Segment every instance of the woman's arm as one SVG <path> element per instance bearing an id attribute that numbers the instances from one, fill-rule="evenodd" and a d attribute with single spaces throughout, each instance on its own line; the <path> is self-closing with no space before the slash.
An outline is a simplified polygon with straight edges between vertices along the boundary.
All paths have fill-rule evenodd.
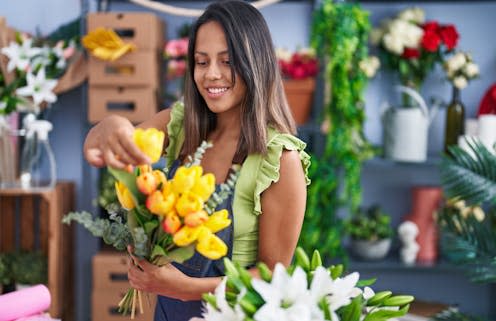
<path id="1" fill-rule="evenodd" d="M 134 127 L 132 123 L 126 118 L 118 115 L 110 115 L 91 128 L 86 137 L 83 148 L 84 156 L 91 165 L 98 167 L 102 167 L 108 165 L 117 168 L 124 168 L 127 164 L 135 165 L 149 163 L 149 159 L 135 145 L 132 138 Z M 148 120 L 138 125 L 137 127 L 146 128 L 154 127 L 161 130 L 166 130 L 166 125 L 170 119 L 170 108 L 158 113 Z"/>
<path id="2" fill-rule="evenodd" d="M 297 244 L 303 222 L 306 205 L 306 183 L 303 169 L 299 155 L 297 151 L 283 151 L 280 162 L 279 180 L 273 184 L 263 192 L 261 197 L 262 213 L 259 219 L 259 230 L 258 261 L 265 262 L 272 270 L 277 262 L 281 262 L 286 266 L 290 264 Z"/>

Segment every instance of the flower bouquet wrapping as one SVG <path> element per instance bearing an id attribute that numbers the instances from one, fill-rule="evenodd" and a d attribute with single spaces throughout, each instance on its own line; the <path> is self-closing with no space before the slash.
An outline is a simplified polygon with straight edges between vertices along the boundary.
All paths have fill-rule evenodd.
<path id="1" fill-rule="evenodd" d="M 204 141 L 194 155 L 183 165 L 178 167 L 172 178 L 167 179 L 167 169 L 154 169 L 149 165 L 142 165 L 124 170 L 109 168 L 109 172 L 116 178 L 115 189 L 122 208 L 116 212 L 110 213 L 110 219 L 97 218 L 95 220 L 89 212 L 71 212 L 62 219 L 67 224 L 74 220 L 84 225 L 94 236 L 102 237 L 104 241 L 123 251 L 131 244 L 133 251 L 133 255 L 159 266 L 173 262 L 183 262 L 193 256 L 195 250 L 206 257 L 213 260 L 219 259 L 227 254 L 227 245 L 214 234 L 231 224 L 227 210 L 214 211 L 216 207 L 232 192 L 237 176 L 236 171 L 230 176 L 226 183 L 221 185 L 219 191 L 215 192 L 215 176 L 210 173 L 204 174 L 202 168 L 199 164 L 205 149 L 212 146 Z M 133 136 L 135 144 L 155 163 L 159 160 L 163 145 L 164 133 L 155 129 L 136 129 Z M 140 290 L 130 289 L 119 303 L 119 311 L 125 314 L 130 312 L 133 319 L 137 305 L 143 313 Z"/>
<path id="2" fill-rule="evenodd" d="M 389 290 L 376 293 L 367 285 L 373 284 L 373 280 L 359 280 L 359 274 L 356 272 L 343 276 L 343 265 L 338 265 L 327 268 L 323 266 L 319 252 L 315 250 L 311 259 L 307 255 L 302 249 L 297 248 L 295 263 L 286 268 L 278 262 L 272 274 L 265 264 L 261 263 L 257 265 L 260 279 L 252 277 L 247 270 L 224 258 L 227 275 L 213 293 L 204 294 L 205 308 L 202 317 L 207 321 L 239 321 L 243 320 L 272 321 L 290 320 L 307 321 L 327 320 L 338 321 L 373 321 L 386 320 L 404 315 L 408 312 L 409 304 L 414 298 L 408 295 L 393 295 Z"/>

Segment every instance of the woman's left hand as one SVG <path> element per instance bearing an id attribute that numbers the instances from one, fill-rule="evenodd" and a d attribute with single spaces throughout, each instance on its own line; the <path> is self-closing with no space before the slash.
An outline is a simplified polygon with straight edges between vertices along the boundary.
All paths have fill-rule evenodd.
<path id="1" fill-rule="evenodd" d="M 132 259 L 130 262 L 128 272 L 128 278 L 131 286 L 138 290 L 157 294 L 177 299 L 183 300 L 187 299 L 187 292 L 189 281 L 189 277 L 183 273 L 171 264 L 167 264 L 159 267 L 145 260 L 140 260 L 132 255 Z"/>

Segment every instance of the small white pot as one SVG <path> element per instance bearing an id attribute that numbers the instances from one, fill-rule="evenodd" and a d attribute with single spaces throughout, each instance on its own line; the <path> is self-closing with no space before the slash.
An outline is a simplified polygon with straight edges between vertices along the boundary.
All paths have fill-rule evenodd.
<path id="1" fill-rule="evenodd" d="M 391 244 L 391 239 L 389 238 L 375 241 L 361 240 L 351 240 L 351 249 L 353 254 L 357 257 L 364 260 L 379 260 L 384 258 L 388 254 Z"/>

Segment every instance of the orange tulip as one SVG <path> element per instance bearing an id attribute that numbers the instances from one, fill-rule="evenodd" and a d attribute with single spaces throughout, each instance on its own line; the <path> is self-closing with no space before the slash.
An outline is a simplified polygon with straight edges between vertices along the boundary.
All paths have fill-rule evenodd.
<path id="1" fill-rule="evenodd" d="M 162 223 L 163 230 L 168 233 L 173 235 L 174 234 L 178 231 L 181 226 L 182 225 L 179 217 L 174 211 L 168 213 L 165 219 Z"/>
<path id="2" fill-rule="evenodd" d="M 184 217 L 189 214 L 195 212 L 199 211 L 202 209 L 203 205 L 201 198 L 200 198 L 196 195 L 189 192 L 186 192 L 181 195 L 177 201 L 176 206 L 176 210 L 178 214 L 182 217 Z"/>
<path id="3" fill-rule="evenodd" d="M 166 216 L 173 208 L 176 200 L 176 196 L 172 193 L 164 195 L 162 191 L 157 190 L 150 194 L 147 198 L 145 204 L 148 209 L 154 214 L 162 216 Z"/>
<path id="4" fill-rule="evenodd" d="M 157 180 L 155 176 L 150 172 L 144 172 L 137 177 L 136 182 L 138 188 L 140 192 L 146 195 L 148 195 L 152 193 L 156 190 L 158 183 L 157 185 Z"/>
<path id="5" fill-rule="evenodd" d="M 204 223 L 208 218 L 208 213 L 203 210 L 199 210 L 201 211 L 191 213 L 185 216 L 184 221 L 187 226 L 194 227 L 198 226 Z"/>

